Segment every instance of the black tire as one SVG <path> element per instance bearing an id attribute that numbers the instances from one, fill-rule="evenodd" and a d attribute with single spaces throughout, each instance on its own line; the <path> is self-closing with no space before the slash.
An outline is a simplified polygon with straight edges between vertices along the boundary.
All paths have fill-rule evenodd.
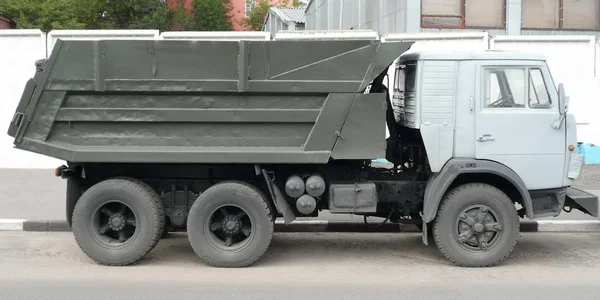
<path id="1" fill-rule="evenodd" d="M 89 257 L 100 264 L 118 266 L 130 265 L 138 261 L 156 246 L 164 229 L 164 208 L 159 196 L 150 186 L 139 180 L 131 178 L 113 178 L 101 182 L 93 186 L 83 193 L 75 207 L 73 215 L 73 233 L 76 241 L 83 252 Z M 109 215 L 119 215 L 120 222 L 108 224 Z M 114 242 L 121 239 L 120 231 L 127 240 Z M 121 230 L 116 230 L 111 226 L 122 226 Z"/>
<path id="2" fill-rule="evenodd" d="M 246 267 L 254 263 L 265 253 L 269 246 L 273 235 L 274 227 L 272 220 L 272 212 L 266 198 L 262 192 L 249 184 L 238 182 L 222 182 L 211 187 L 201 194 L 191 207 L 187 223 L 188 238 L 193 249 L 203 262 L 213 267 L 236 268 Z M 234 233 L 227 233 L 227 217 L 240 215 L 239 220 L 239 227 L 229 228 Z M 231 235 L 229 246 L 225 243 Z M 226 213 L 222 213 L 223 207 Z M 216 228 L 214 224 L 219 224 Z"/>
<path id="3" fill-rule="evenodd" d="M 438 248 L 445 257 L 456 265 L 466 267 L 490 267 L 498 264 L 507 258 L 513 250 L 516 244 L 520 228 L 519 218 L 513 202 L 509 197 L 500 190 L 490 185 L 476 183 L 459 186 L 448 193 L 441 204 L 434 225 L 434 239 Z"/>

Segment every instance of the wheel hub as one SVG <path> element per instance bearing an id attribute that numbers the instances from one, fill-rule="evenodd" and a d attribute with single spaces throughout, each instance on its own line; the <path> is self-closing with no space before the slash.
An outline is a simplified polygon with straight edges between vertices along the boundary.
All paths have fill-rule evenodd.
<path id="1" fill-rule="evenodd" d="M 457 225 L 456 238 L 460 245 L 471 250 L 485 251 L 492 247 L 496 242 L 502 230 L 502 225 L 498 216 L 495 211 L 486 205 L 480 204 L 482 205 L 473 205 L 462 210 L 458 216 Z"/>
<path id="2" fill-rule="evenodd" d="M 484 225 L 480 223 L 476 223 L 473 227 L 473 231 L 477 233 L 482 233 L 484 231 L 485 227 Z"/>
<path id="3" fill-rule="evenodd" d="M 108 224 L 111 230 L 115 231 L 119 231 L 123 229 L 124 228 L 126 223 L 125 218 L 122 214 L 115 214 L 111 216 L 110 215 L 108 222 Z"/>
<path id="4" fill-rule="evenodd" d="M 225 217 L 222 222 L 222 227 L 224 232 L 228 235 L 233 235 L 237 234 L 240 230 L 242 225 L 240 219 L 235 216 L 232 215 Z"/>

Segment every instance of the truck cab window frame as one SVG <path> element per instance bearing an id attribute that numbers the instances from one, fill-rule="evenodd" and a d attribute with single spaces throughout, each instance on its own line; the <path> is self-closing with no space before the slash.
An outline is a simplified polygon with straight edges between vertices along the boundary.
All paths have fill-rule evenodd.
<path id="1" fill-rule="evenodd" d="M 506 109 L 513 108 L 530 109 L 549 109 L 553 107 L 552 95 L 548 85 L 552 84 L 552 80 L 547 78 L 542 68 L 538 66 L 495 67 L 494 66 L 484 67 L 484 93 L 483 100 L 485 109 L 497 109 L 501 108 Z M 520 82 L 524 83 L 521 86 Z"/>
<path id="2" fill-rule="evenodd" d="M 529 68 L 529 92 L 528 103 L 530 108 L 535 109 L 547 109 L 552 108 L 552 101 L 544 75 L 541 68 Z"/>
<path id="3" fill-rule="evenodd" d="M 485 67 L 484 70 L 485 77 L 484 84 L 484 108 L 488 109 L 511 108 L 526 108 L 527 91 L 526 78 L 527 80 L 526 72 L 527 68 L 523 67 Z"/>

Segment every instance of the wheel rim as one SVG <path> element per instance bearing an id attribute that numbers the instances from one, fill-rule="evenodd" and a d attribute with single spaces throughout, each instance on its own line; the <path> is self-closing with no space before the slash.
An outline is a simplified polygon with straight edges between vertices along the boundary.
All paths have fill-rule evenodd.
<path id="1" fill-rule="evenodd" d="M 139 220 L 137 211 L 119 200 L 108 200 L 96 206 L 91 215 L 90 230 L 92 237 L 101 245 L 110 249 L 118 249 L 126 247 L 133 242 L 139 233 L 137 221 Z"/>
<path id="2" fill-rule="evenodd" d="M 236 205 L 222 205 L 212 210 L 205 222 L 204 227 L 205 235 L 208 241 L 214 248 L 224 252 L 237 252 L 246 248 L 254 238 L 255 232 L 254 219 L 246 210 Z"/>
<path id="3" fill-rule="evenodd" d="M 485 252 L 497 245 L 502 236 L 503 225 L 497 212 L 489 206 L 485 204 L 476 204 L 465 208 L 456 216 L 454 230 L 454 237 L 461 247 L 469 251 L 476 252 Z"/>

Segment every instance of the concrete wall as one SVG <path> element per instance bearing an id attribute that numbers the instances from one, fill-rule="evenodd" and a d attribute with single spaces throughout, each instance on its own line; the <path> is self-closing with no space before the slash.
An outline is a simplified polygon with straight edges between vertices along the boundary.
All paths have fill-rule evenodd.
<path id="1" fill-rule="evenodd" d="M 2 69 L 0 73 L 0 168 L 46 168 L 58 166 L 61 162 L 57 160 L 40 155 L 14 149 L 12 146 L 13 139 L 6 134 L 7 130 L 19 101 L 23 90 L 27 81 L 32 77 L 35 71 L 35 61 L 46 57 L 46 35 L 39 30 L 0 30 L 0 65 Z"/>

